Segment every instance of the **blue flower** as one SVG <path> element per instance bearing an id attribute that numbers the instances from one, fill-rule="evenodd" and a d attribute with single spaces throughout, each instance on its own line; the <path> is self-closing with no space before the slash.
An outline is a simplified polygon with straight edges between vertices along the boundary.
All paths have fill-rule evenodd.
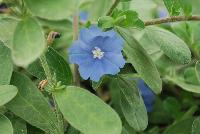
<path id="1" fill-rule="evenodd" d="M 148 112 L 152 112 L 153 108 L 153 105 L 156 97 L 154 93 L 152 91 L 145 83 L 142 79 L 138 79 L 140 80 L 137 80 L 137 84 L 139 88 L 143 99 L 147 110 Z"/>
<path id="2" fill-rule="evenodd" d="M 81 11 L 79 15 L 80 17 L 80 21 L 82 22 L 86 22 L 88 19 L 89 15 L 87 11 Z"/>
<path id="3" fill-rule="evenodd" d="M 108 31 L 104 32 L 99 28 L 95 26 L 91 26 L 89 29 L 85 28 L 81 29 L 80 32 L 79 39 L 73 43 L 71 48 L 69 50 L 69 58 L 70 62 L 74 64 L 78 64 L 81 77 L 85 80 L 89 78 L 94 81 L 99 81 L 101 77 L 105 74 L 109 74 L 114 75 L 120 72 L 120 67 L 121 69 L 125 65 L 125 61 L 123 57 L 122 52 L 124 42 L 122 38 L 113 30 Z"/>
<path id="4" fill-rule="evenodd" d="M 158 17 L 160 18 L 164 18 L 168 16 L 168 14 L 167 10 L 163 9 L 158 9 Z"/>

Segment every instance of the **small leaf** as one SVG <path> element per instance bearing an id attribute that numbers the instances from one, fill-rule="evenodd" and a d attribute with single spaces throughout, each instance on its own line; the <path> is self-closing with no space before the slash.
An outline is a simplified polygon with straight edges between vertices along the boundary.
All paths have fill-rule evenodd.
<path id="1" fill-rule="evenodd" d="M 180 78 L 176 78 L 166 77 L 166 79 L 172 82 L 180 87 L 184 90 L 195 93 L 200 93 L 200 85 L 196 85 L 185 83 L 184 80 L 183 80 Z"/>
<path id="2" fill-rule="evenodd" d="M 12 124 L 9 119 L 5 116 L 0 114 L 0 128 L 1 134 L 13 134 L 13 131 Z"/>
<path id="3" fill-rule="evenodd" d="M 181 7 L 180 2 L 179 0 L 163 0 L 166 7 L 171 16 L 175 16 L 179 15 L 181 11 Z"/>
<path id="4" fill-rule="evenodd" d="M 197 77 L 200 83 L 200 61 L 198 61 L 195 66 L 195 69 Z"/>
<path id="5" fill-rule="evenodd" d="M 13 65 L 11 56 L 11 52 L 10 52 L 9 48 L 7 48 L 0 40 L 0 85 L 7 85 L 11 82 L 10 81 L 13 69 Z"/>
<path id="6" fill-rule="evenodd" d="M 49 104 L 42 94 L 32 82 L 29 78 L 19 73 L 17 73 L 15 72 L 12 77 L 11 83 L 17 87 L 19 88 L 18 93 L 16 97 L 13 100 L 6 104 L 6 107 L 15 114 L 26 121 L 32 125 L 37 127 L 48 133 L 56 134 L 60 134 L 61 132 L 58 125 L 57 119 L 51 108 Z"/>
<path id="7" fill-rule="evenodd" d="M 160 48 L 165 54 L 166 55 L 172 60 L 178 63 L 185 64 L 189 63 L 191 60 L 191 53 L 189 48 L 186 43 L 174 34 L 168 31 L 158 27 L 149 27 L 145 29 L 145 31 L 149 38 L 150 39 L 157 45 L 161 47 Z"/>
<path id="8" fill-rule="evenodd" d="M 103 29 L 112 28 L 114 25 L 114 19 L 112 17 L 108 16 L 102 16 L 104 17 L 100 17 L 98 21 L 98 26 L 102 28 Z"/>
<path id="9" fill-rule="evenodd" d="M 132 35 L 129 31 L 123 28 L 117 27 L 117 30 L 122 37 L 123 37 L 126 42 L 126 44 L 124 50 L 125 53 L 128 58 L 128 61 L 134 66 L 136 70 L 143 79 L 153 91 L 157 94 L 161 92 L 162 88 L 162 81 L 160 77 L 159 73 L 155 65 L 150 57 L 141 45 L 137 41 Z"/>
<path id="10" fill-rule="evenodd" d="M 58 52 L 51 47 L 49 47 L 45 55 L 46 59 L 47 65 L 50 70 L 51 75 L 55 77 L 57 81 L 61 81 L 63 85 L 68 85 L 72 84 L 72 75 L 71 70 L 68 63 L 66 62 L 62 56 L 60 56 Z"/>
<path id="11" fill-rule="evenodd" d="M 11 120 L 13 126 L 14 132 L 14 134 L 27 134 L 27 130 L 26 123 L 25 121 L 19 118 L 14 118 L 12 119 Z"/>
<path id="12" fill-rule="evenodd" d="M 75 128 L 82 132 L 82 133 L 91 134 L 121 134 L 122 128 L 121 120 L 120 119 L 116 112 L 110 107 L 97 97 L 84 89 L 83 89 L 79 87 L 70 86 L 65 89 L 55 92 L 54 93 L 56 100 L 57 103 L 66 120 Z"/>
<path id="13" fill-rule="evenodd" d="M 35 19 L 28 17 L 19 22 L 17 25 L 14 35 L 12 52 L 12 56 L 15 63 L 20 66 L 26 66 L 33 62 L 34 61 L 41 55 L 45 48 L 46 43 L 45 38 L 44 32 L 43 32 L 42 28 Z"/>
<path id="14" fill-rule="evenodd" d="M 192 125 L 192 134 L 199 134 L 200 130 L 200 117 L 199 117 L 195 119 Z"/>
<path id="15" fill-rule="evenodd" d="M 55 0 L 57 1 L 51 0 L 25 0 L 26 5 L 30 10 L 33 15 L 43 18 L 48 19 L 55 20 L 59 20 L 66 19 L 76 11 L 74 10 L 76 10 L 80 0 Z"/>
<path id="16" fill-rule="evenodd" d="M 129 27 L 134 28 L 132 27 L 137 28 L 141 28 L 143 29 L 145 27 L 144 22 L 140 19 L 139 18 L 138 13 L 134 11 L 130 10 L 126 10 L 128 11 L 123 11 L 117 15 L 117 17 L 115 19 L 115 25 L 122 27 L 126 27 L 125 28 Z"/>
<path id="17" fill-rule="evenodd" d="M 186 82 L 192 84 L 196 85 L 200 85 L 200 83 L 198 79 L 197 73 L 194 67 L 189 67 L 185 69 L 184 72 L 184 78 Z"/>
<path id="18" fill-rule="evenodd" d="M 0 88 L 0 106 L 2 106 L 11 100 L 16 96 L 18 91 L 16 87 L 11 85 L 1 85 Z"/>
<path id="19" fill-rule="evenodd" d="M 115 88 L 116 86 L 115 90 L 119 90 L 120 94 L 120 105 L 125 118 L 128 124 L 133 128 L 138 131 L 142 131 L 145 130 L 148 124 L 148 119 L 147 112 L 145 106 L 145 105 L 137 87 L 135 82 L 133 81 L 128 81 L 122 78 L 118 78 L 114 80 L 116 85 Z"/>

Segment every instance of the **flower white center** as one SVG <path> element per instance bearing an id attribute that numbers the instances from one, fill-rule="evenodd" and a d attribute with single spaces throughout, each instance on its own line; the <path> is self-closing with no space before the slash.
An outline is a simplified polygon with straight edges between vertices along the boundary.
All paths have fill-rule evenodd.
<path id="1" fill-rule="evenodd" d="M 93 56 L 93 58 L 97 58 L 100 59 L 104 56 L 104 52 L 99 48 L 97 47 L 96 46 L 94 50 L 92 50 Z"/>

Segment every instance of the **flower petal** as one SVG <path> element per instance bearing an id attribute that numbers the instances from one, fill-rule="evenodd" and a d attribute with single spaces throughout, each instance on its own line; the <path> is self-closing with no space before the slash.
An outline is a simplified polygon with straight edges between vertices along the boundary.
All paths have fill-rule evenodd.
<path id="1" fill-rule="evenodd" d="M 92 54 L 84 53 L 82 54 L 70 54 L 69 56 L 69 60 L 71 64 L 78 64 L 79 65 L 84 63 L 88 63 L 92 61 L 93 59 Z"/>
<path id="2" fill-rule="evenodd" d="M 105 43 L 101 44 L 101 48 L 102 48 L 104 52 L 119 52 L 123 49 L 124 41 L 121 37 L 118 37 L 117 35 L 111 38 L 105 38 L 104 42 Z"/>
<path id="3" fill-rule="evenodd" d="M 109 60 L 105 58 L 104 58 L 101 60 L 102 62 L 104 74 L 109 74 L 114 75 L 118 73 L 119 71 L 120 73 L 120 70 L 118 66 L 114 64 Z"/>
<path id="4" fill-rule="evenodd" d="M 125 60 L 123 57 L 123 56 L 121 52 L 119 53 L 107 52 L 106 51 L 104 55 L 105 57 L 103 58 L 106 58 L 111 62 L 121 68 L 123 68 L 125 64 L 126 61 Z"/>
<path id="5" fill-rule="evenodd" d="M 71 54 L 84 54 L 89 52 L 90 50 L 91 52 L 91 48 L 81 41 L 79 40 L 77 41 L 75 41 L 72 45 L 70 49 L 69 47 L 68 53 Z"/>
<path id="6" fill-rule="evenodd" d="M 100 79 L 104 74 L 102 62 L 100 60 L 96 60 L 95 65 L 93 67 L 92 74 L 91 72 L 90 79 L 96 82 L 98 82 Z"/>

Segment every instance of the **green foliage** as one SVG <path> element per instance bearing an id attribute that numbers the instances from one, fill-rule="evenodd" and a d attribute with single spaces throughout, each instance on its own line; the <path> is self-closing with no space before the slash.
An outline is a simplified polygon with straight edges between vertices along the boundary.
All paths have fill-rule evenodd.
<path id="1" fill-rule="evenodd" d="M 13 134 L 13 130 L 12 125 L 9 119 L 5 116 L 0 114 L 0 129 L 2 134 Z"/>
<path id="2" fill-rule="evenodd" d="M 199 16 L 200 12 L 199 7 L 200 2 L 196 0 L 80 0 L 0 0 L 0 117 L 0 134 L 103 134 L 200 134 L 199 102 L 200 94 L 200 29 Z M 97 25 L 104 31 L 108 31 L 114 29 L 124 41 L 123 49 L 122 53 L 126 63 L 117 75 L 105 75 L 97 82 L 81 79 L 78 73 L 79 67 L 69 64 L 68 50 L 76 39 L 80 30 L 91 25 Z M 88 64 L 83 57 L 79 60 L 83 60 L 83 64 Z M 189 20 L 194 18 L 196 22 Z M 149 110 L 150 105 L 153 111 Z M 166 16 L 168 11 L 170 16 Z M 92 36 L 87 33 L 89 38 Z M 141 86 L 140 81 L 144 82 Z M 157 25 L 156 27 L 148 25 Z M 81 48 L 85 49 L 86 45 Z M 183 21 L 178 23 L 175 21 Z M 101 49 L 106 53 L 110 53 Z"/>
<path id="3" fill-rule="evenodd" d="M 128 30 L 121 28 L 117 27 L 117 30 L 122 37 L 123 37 L 126 42 L 125 48 L 124 49 L 125 53 L 128 58 L 128 60 L 134 67 L 139 74 L 149 86 L 156 94 L 159 94 L 161 92 L 162 88 L 162 82 L 160 78 L 160 76 L 157 69 L 155 65 L 144 49 L 144 48 L 140 46 L 139 41 L 138 43 Z"/>
<path id="4" fill-rule="evenodd" d="M 79 130 L 83 133 L 92 134 L 96 133 L 97 134 L 108 134 L 106 133 L 113 134 L 120 134 L 122 130 L 122 125 L 120 119 L 116 113 L 112 108 L 107 105 L 101 100 L 89 92 L 81 88 L 72 86 L 66 87 L 68 88 L 53 93 L 55 96 L 56 101 L 60 109 L 63 114 L 65 119 L 67 119 L 72 126 Z"/>
<path id="5" fill-rule="evenodd" d="M 55 20 L 67 19 L 70 15 L 72 15 L 76 8 L 79 4 L 79 0 L 72 0 L 74 1 L 68 0 L 60 0 L 56 1 L 48 0 L 43 1 L 37 0 L 25 0 L 26 5 L 29 9 L 33 15 L 38 16 L 42 18 L 48 19 Z"/>
<path id="6" fill-rule="evenodd" d="M 13 67 L 11 55 L 11 53 L 9 49 L 10 48 L 7 48 L 0 40 L 0 64 L 1 62 L 0 66 L 1 70 L 0 68 L 0 85 L 5 85 L 10 83 L 11 75 L 12 75 Z"/>
<path id="7" fill-rule="evenodd" d="M 30 79 L 23 75 L 19 73 L 14 73 L 12 77 L 11 84 L 15 85 L 19 90 L 17 95 L 12 101 L 7 104 L 6 105 L 7 108 L 18 116 L 30 123 L 30 124 L 39 128 L 43 130 L 48 133 L 57 134 L 61 132 L 62 132 L 59 128 L 56 116 L 55 115 L 50 107 L 49 103 L 47 101 L 41 93 L 31 81 Z"/>
<path id="8" fill-rule="evenodd" d="M 41 27 L 35 19 L 30 17 L 26 17 L 28 18 L 25 18 L 18 23 L 14 33 L 13 43 L 12 54 L 13 59 L 16 64 L 20 66 L 26 66 L 33 62 L 34 61 L 41 55 L 45 48 L 45 42 L 44 33 Z"/>
<path id="9" fill-rule="evenodd" d="M 119 105 L 128 124 L 133 128 L 138 131 L 142 131 L 145 130 L 148 124 L 148 118 L 146 109 L 142 98 L 137 87 L 135 82 L 133 80 L 131 81 L 121 78 L 115 78 L 117 79 L 113 79 L 112 87 L 110 88 L 114 88 L 111 90 L 119 90 L 114 92 L 119 92 L 119 96 L 118 99 L 120 99 Z"/>
<path id="10" fill-rule="evenodd" d="M 7 103 L 11 100 L 16 96 L 18 91 L 16 87 L 11 85 L 1 85 L 0 88 L 0 106 L 2 106 Z"/>
<path id="11" fill-rule="evenodd" d="M 185 64 L 189 63 L 191 60 L 191 53 L 187 45 L 182 40 L 172 33 L 166 30 L 156 27 L 149 27 L 145 29 L 145 33 L 146 32 L 148 37 L 157 45 L 158 45 L 163 52 L 172 60 L 178 63 Z"/>

